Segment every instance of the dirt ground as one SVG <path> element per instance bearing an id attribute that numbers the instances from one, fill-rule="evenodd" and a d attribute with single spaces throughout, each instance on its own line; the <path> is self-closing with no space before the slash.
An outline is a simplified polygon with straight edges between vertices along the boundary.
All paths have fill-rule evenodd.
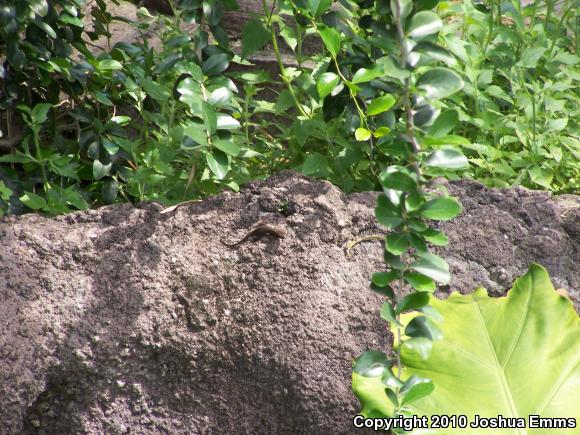
<path id="1" fill-rule="evenodd" d="M 382 247 L 378 241 L 358 244 L 351 259 L 345 257 L 342 245 L 353 238 L 381 232 L 373 217 L 375 193 L 346 195 L 329 184 L 284 171 L 266 181 L 253 183 L 237 194 L 227 192 L 162 215 L 160 204 L 117 205 L 51 219 L 35 215 L 2 218 L 0 227 L 0 434 L 153 434 L 158 433 L 187 434 L 245 433 L 260 434 L 316 434 L 349 433 L 357 405 L 350 388 L 351 363 L 363 350 L 387 348 L 386 325 L 379 317 L 381 299 L 368 289 L 370 274 L 382 267 Z M 578 309 L 580 284 L 580 198 L 571 195 L 551 200 L 548 194 L 520 189 L 491 191 L 472 181 L 453 182 L 448 188 L 462 199 L 464 213 L 445 227 L 452 243 L 442 253 L 452 266 L 454 278 L 448 290 L 470 291 L 479 283 L 500 295 L 533 260 L 547 267 L 557 287 L 567 288 Z M 283 239 L 267 236 L 231 247 L 224 245 L 239 240 L 260 220 L 286 233 Z"/>

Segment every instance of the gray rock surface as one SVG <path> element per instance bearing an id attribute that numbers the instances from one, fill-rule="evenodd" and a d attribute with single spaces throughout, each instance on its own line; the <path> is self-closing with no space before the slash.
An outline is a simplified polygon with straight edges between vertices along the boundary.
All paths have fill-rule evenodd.
<path id="1" fill-rule="evenodd" d="M 34 215 L 0 219 L 0 433 L 87 434 L 315 433 L 348 433 L 358 406 L 350 390 L 351 363 L 365 348 L 386 349 L 386 325 L 378 316 L 381 299 L 368 290 L 369 275 L 382 267 L 382 247 L 378 241 L 358 244 L 351 259 L 346 258 L 341 245 L 352 239 L 381 231 L 373 217 L 375 193 L 345 195 L 329 184 L 286 172 L 246 187 L 240 194 L 226 193 L 162 214 L 159 204 L 117 205 L 51 219 Z M 568 290 L 578 309 L 580 282 L 580 200 L 575 195 L 552 199 L 547 194 L 520 189 L 491 191 L 469 180 L 447 186 L 463 201 L 464 213 L 444 226 L 452 242 L 441 254 L 448 259 L 456 276 L 448 289 L 466 292 L 481 284 L 500 295 L 533 260 L 547 267 L 557 286 Z M 229 247 L 221 242 L 237 241 L 261 219 L 287 233 L 283 240 L 264 238 Z"/>

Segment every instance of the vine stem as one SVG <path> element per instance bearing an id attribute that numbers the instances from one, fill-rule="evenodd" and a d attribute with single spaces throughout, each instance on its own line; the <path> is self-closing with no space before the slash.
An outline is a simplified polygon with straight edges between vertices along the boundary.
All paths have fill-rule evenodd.
<path id="1" fill-rule="evenodd" d="M 272 15 L 269 11 L 266 0 L 262 0 L 262 5 L 265 16 L 269 18 L 267 24 L 270 31 L 272 43 L 282 80 L 286 86 L 291 96 L 295 106 L 302 115 L 309 119 L 311 118 L 306 112 L 300 103 L 288 78 L 286 72 L 280 53 L 279 47 L 277 41 L 276 34 L 274 29 L 274 25 L 271 21 Z"/>
<path id="2" fill-rule="evenodd" d="M 413 154 L 411 159 L 413 169 L 417 176 L 417 182 L 419 182 L 421 176 L 419 167 L 417 163 L 418 154 L 420 153 L 421 147 L 415 137 L 415 129 L 411 102 L 410 97 L 410 76 L 404 79 L 403 100 L 403 104 L 405 109 L 407 120 L 406 118 L 407 135 L 413 150 Z M 396 8 L 396 14 L 395 18 L 397 30 L 400 53 L 401 54 L 400 65 L 402 69 L 406 69 L 408 57 L 408 50 L 405 41 L 405 37 L 401 15 L 401 8 L 399 0 L 395 0 Z"/>

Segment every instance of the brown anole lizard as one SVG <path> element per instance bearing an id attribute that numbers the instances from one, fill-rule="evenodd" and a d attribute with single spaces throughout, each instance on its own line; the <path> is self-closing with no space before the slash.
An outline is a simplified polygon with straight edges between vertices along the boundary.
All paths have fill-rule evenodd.
<path id="1" fill-rule="evenodd" d="M 279 239 L 285 238 L 285 234 L 280 230 L 273 227 L 267 224 L 259 223 L 251 230 L 244 236 L 238 241 L 233 243 L 228 243 L 222 240 L 223 244 L 229 247 L 235 247 L 240 245 L 250 239 L 258 239 L 267 236 L 273 237 Z"/>

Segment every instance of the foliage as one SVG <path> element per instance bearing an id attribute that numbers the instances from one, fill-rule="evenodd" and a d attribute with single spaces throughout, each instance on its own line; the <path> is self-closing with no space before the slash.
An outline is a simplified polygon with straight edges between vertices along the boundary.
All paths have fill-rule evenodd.
<path id="1" fill-rule="evenodd" d="M 467 1 L 453 4 L 444 12 L 449 20 L 442 36 L 443 44 L 461 60 L 453 66 L 466 82 L 461 98 L 456 98 L 452 109 L 456 111 L 457 128 L 471 141 L 463 147 L 470 157 L 472 176 L 496 187 L 506 187 L 515 184 L 561 192 L 572 192 L 580 188 L 580 126 L 578 122 L 580 112 L 578 40 L 578 1 L 562 1 L 560 14 L 554 14 L 555 1 L 537 2 L 526 8 L 521 8 L 518 2 L 499 2 L 495 0 L 486 4 Z"/>
<path id="2" fill-rule="evenodd" d="M 537 265 L 532 265 L 527 273 L 517 280 L 507 296 L 502 298 L 490 298 L 483 288 L 469 295 L 454 293 L 446 300 L 440 300 L 431 295 L 431 303 L 445 321 L 433 320 L 441 328 L 446 340 L 434 342 L 430 356 L 425 360 L 413 349 L 403 344 L 401 355 L 407 377 L 416 379 L 428 376 L 436 386 L 432 394 L 405 406 L 405 411 L 418 415 L 464 415 L 472 423 L 476 414 L 482 417 L 494 418 L 498 416 L 523 418 L 527 421 L 529 415 L 538 415 L 542 417 L 579 418 L 577 403 L 580 398 L 577 386 L 580 381 L 580 320 L 570 300 L 556 293 L 545 270 Z M 353 374 L 353 387 L 362 405 L 361 414 L 371 417 L 393 416 L 393 405 L 385 393 L 384 377 L 389 375 L 390 367 L 372 354 L 367 354 L 367 360 L 359 359 Z M 417 318 L 414 314 L 405 314 L 401 321 L 405 327 L 406 334 L 412 333 L 411 327 Z M 458 428 L 445 428 L 444 433 L 480 433 L 482 429 Z M 558 429 L 558 433 L 576 433 L 577 429 Z M 508 433 L 521 433 L 515 428 Z M 533 371 L 534 382 L 529 381 Z"/>
<path id="3" fill-rule="evenodd" d="M 2 103 L 12 119 L 20 119 L 24 130 L 21 136 L 6 130 L 12 153 L 0 156 L 0 162 L 10 163 L 11 190 L 20 192 L 19 200 L 32 209 L 56 213 L 66 213 L 70 207 L 84 209 L 94 204 L 115 202 L 119 197 L 125 200 L 156 200 L 172 202 L 217 192 L 225 186 L 235 190 L 243 183 L 260 175 L 252 172 L 252 162 L 261 155 L 257 149 L 247 149 L 248 137 L 242 133 L 240 121 L 242 108 L 236 85 L 222 74 L 234 57 L 227 49 L 227 36 L 219 24 L 224 6 L 220 3 L 184 7 L 172 18 L 151 16 L 146 9 L 139 9 L 139 23 L 109 14 L 99 0 L 91 12 L 94 31 L 88 32 L 83 28 L 80 13 L 73 5 L 63 3 L 60 14 L 58 5 L 31 1 L 28 13 L 19 21 L 18 6 L 12 7 L 15 17 L 13 25 L 4 28 L 3 41 L 9 41 L 9 35 L 24 31 L 31 37 L 22 42 L 25 49 L 32 50 L 33 42 L 46 49 L 43 56 L 22 55 L 7 42 L 7 58 L 2 67 L 4 78 Z M 121 20 L 142 32 L 142 42 L 133 44 L 122 42 L 110 47 L 110 23 Z M 67 50 L 57 48 L 48 29 L 52 22 L 46 16 L 63 26 L 75 18 L 76 34 Z M 181 29 L 183 19 L 206 23 L 216 42 L 210 44 L 208 31 L 198 27 L 190 36 Z M 10 91 L 37 71 L 42 71 L 40 80 L 32 80 L 24 96 Z M 160 52 L 152 49 L 144 32 L 153 29 L 163 43 Z M 36 29 L 40 21 L 49 35 L 39 39 Z M 83 36 L 106 45 L 103 49 L 83 40 Z M 23 56 L 28 60 L 22 65 L 16 62 Z M 72 31 L 64 26 L 61 32 Z M 74 55 L 71 45 L 79 52 Z"/>

